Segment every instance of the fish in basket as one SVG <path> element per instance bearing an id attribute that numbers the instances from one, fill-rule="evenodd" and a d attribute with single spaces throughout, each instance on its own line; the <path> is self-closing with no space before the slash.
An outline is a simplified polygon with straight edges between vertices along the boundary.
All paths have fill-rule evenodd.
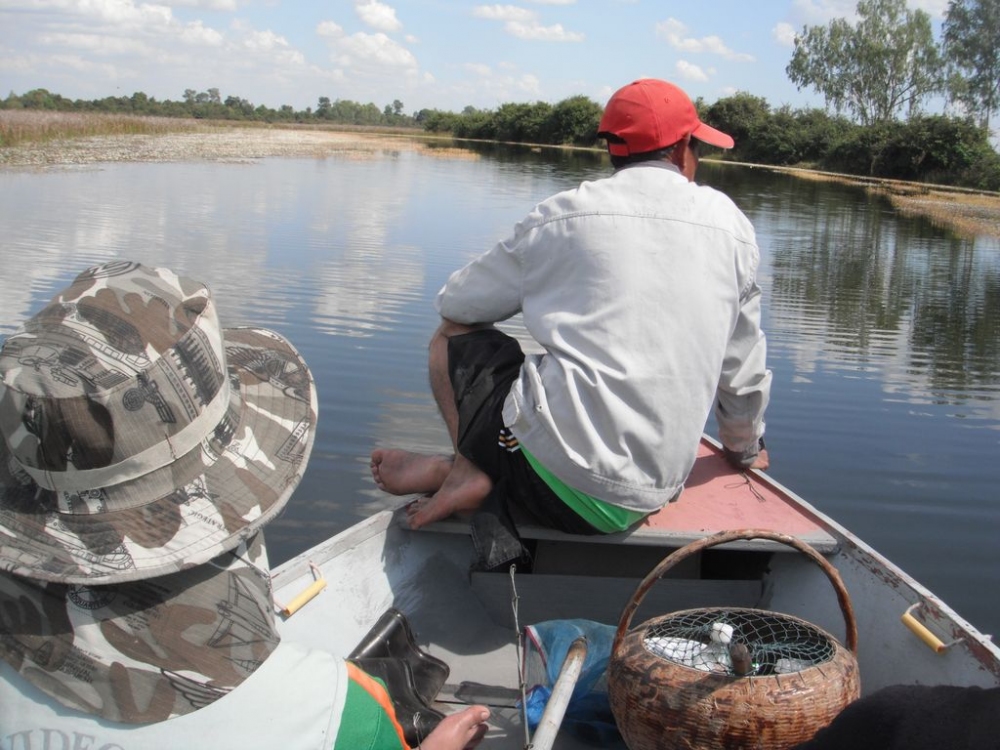
<path id="1" fill-rule="evenodd" d="M 617 725 L 630 750 L 661 750 L 665 748 L 699 748 L 707 750 L 784 750 L 809 739 L 861 694 L 857 658 L 857 629 L 851 603 L 838 572 L 817 552 L 792 536 L 764 530 L 725 531 L 690 544 L 669 555 L 645 577 L 624 609 L 614 639 L 608 670 L 608 694 Z M 650 587 L 679 561 L 710 547 L 742 539 L 767 539 L 794 547 L 818 564 L 834 587 L 846 623 L 846 647 L 826 631 L 802 619 L 785 614 L 750 608 L 711 607 L 677 612 L 652 619 L 630 629 L 632 617 Z"/>

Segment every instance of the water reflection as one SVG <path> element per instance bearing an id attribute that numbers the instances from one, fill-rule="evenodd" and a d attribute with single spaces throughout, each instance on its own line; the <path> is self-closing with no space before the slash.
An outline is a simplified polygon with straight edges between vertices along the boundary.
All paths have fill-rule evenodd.
<path id="1" fill-rule="evenodd" d="M 807 378 L 822 362 L 833 368 L 878 373 L 886 392 L 907 398 L 913 403 L 940 402 L 963 406 L 963 416 L 995 420 L 1000 416 L 1000 406 L 992 396 L 1000 379 L 1000 260 L 995 242 L 960 239 L 920 219 L 902 220 L 882 198 L 868 196 L 862 189 L 723 166 L 725 173 L 712 180 L 737 198 L 755 224 L 769 261 L 766 268 L 770 290 L 768 336 L 791 350 L 796 363 L 796 378 Z"/>
<path id="2" fill-rule="evenodd" d="M 286 512 L 269 527 L 269 550 L 279 562 L 394 501 L 376 490 L 366 467 L 371 446 L 393 444 L 420 450 L 445 450 L 448 442 L 426 384 L 426 343 L 437 321 L 430 301 L 451 271 L 504 236 L 535 202 L 558 190 L 608 173 L 607 158 L 596 153 L 396 143 L 382 151 L 317 159 L 271 159 L 245 164 L 129 164 L 42 173 L 0 173 L 0 336 L 6 335 L 84 267 L 116 257 L 169 266 L 212 285 L 225 325 L 252 324 L 276 329 L 290 338 L 311 364 L 320 393 L 320 421 L 313 461 Z M 995 239 L 961 240 L 923 220 L 898 217 L 887 203 L 853 187 L 799 179 L 762 170 L 704 162 L 698 178 L 729 193 L 754 221 L 762 251 L 761 281 L 775 386 L 767 421 L 776 477 L 858 533 L 987 631 L 1000 631 L 1000 606 L 981 594 L 1000 587 L 995 539 L 1000 530 L 997 453 L 1000 439 L 1000 249 Z"/>

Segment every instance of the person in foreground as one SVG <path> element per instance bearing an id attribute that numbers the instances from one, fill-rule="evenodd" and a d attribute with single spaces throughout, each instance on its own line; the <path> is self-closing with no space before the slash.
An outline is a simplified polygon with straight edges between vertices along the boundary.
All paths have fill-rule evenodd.
<path id="1" fill-rule="evenodd" d="M 677 498 L 694 463 L 701 434 L 713 405 L 726 455 L 737 467 L 767 469 L 769 460 L 762 441 L 771 379 L 760 322 L 759 253 L 751 223 L 726 195 L 695 183 L 701 144 L 731 149 L 733 138 L 701 122 L 687 94 L 669 82 L 644 78 L 622 88 L 608 100 L 598 132 L 606 141 L 615 173 L 544 200 L 499 244 L 452 275 L 435 299 L 442 320 L 429 345 L 430 384 L 453 442 L 454 454 L 433 456 L 377 447 L 371 454 L 371 468 L 376 485 L 388 493 L 428 495 L 408 508 L 410 526 L 415 529 L 458 512 L 500 505 L 513 507 L 538 523 L 573 533 L 605 533 L 623 530 Z M 519 313 L 542 353 L 524 355 L 518 342 L 493 326 Z"/>
<path id="2" fill-rule="evenodd" d="M 306 466 L 315 434 L 317 403 L 312 375 L 296 350 L 281 335 L 255 328 L 222 329 L 208 288 L 172 272 L 123 261 L 90 268 L 5 341 L 0 352 L 0 707 L 0 744 L 12 748 L 52 747 L 191 748 L 262 747 L 394 750 L 409 748 L 385 686 L 340 656 L 281 639 L 277 627 L 263 527 L 283 509 Z M 486 731 L 487 708 L 473 706 L 442 719 L 422 743 L 423 750 L 458 750 L 475 745 Z"/>
<path id="3" fill-rule="evenodd" d="M 946 750 L 1000 750 L 1000 687 L 987 688 L 944 685 L 893 685 L 876 691 L 850 704 L 826 727 L 820 730 L 811 740 L 796 746 L 796 750 Z"/>

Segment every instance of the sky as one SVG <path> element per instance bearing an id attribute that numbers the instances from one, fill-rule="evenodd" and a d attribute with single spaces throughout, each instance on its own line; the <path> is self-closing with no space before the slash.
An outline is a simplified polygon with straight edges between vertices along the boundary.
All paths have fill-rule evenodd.
<path id="1" fill-rule="evenodd" d="M 185 90 L 218 89 L 222 99 L 233 96 L 272 108 L 315 109 L 320 97 L 375 104 L 381 109 L 399 100 L 406 115 L 426 108 L 458 112 L 468 106 L 490 110 L 504 103 L 555 102 L 583 94 L 602 106 L 616 89 L 640 77 L 669 79 L 709 104 L 740 91 L 765 98 L 771 106 L 823 107 L 823 98 L 809 88 L 799 92 L 786 76 L 795 34 L 806 26 L 824 25 L 837 16 L 853 20 L 857 0 L 686 0 L 521 0 L 497 4 L 440 0 L 185 0 L 0 0 L 0 98 L 42 88 L 71 99 L 94 99 L 143 92 L 160 100 L 183 100 Z M 928 12 L 938 33 L 949 0 L 908 0 L 909 7 Z"/>

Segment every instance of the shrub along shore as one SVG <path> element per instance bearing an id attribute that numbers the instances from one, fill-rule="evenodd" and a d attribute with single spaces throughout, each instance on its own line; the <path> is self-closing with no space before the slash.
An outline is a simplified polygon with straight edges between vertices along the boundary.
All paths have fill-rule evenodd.
<path id="1" fill-rule="evenodd" d="M 346 152 L 358 154 L 383 149 L 390 140 L 393 148 L 418 148 L 451 140 L 450 136 L 434 136 L 413 128 L 372 128 L 329 125 L 297 125 L 289 123 L 269 125 L 127 115 L 21 110 L 0 110 L 0 169 L 46 169 L 114 161 L 252 160 L 272 156 L 298 156 L 317 157 Z M 910 182 L 865 178 L 799 168 L 753 165 L 759 168 L 787 170 L 805 179 L 830 179 L 861 185 L 874 194 L 885 195 L 901 212 L 923 216 L 966 237 L 981 235 L 1000 237 L 1000 194 Z"/>

